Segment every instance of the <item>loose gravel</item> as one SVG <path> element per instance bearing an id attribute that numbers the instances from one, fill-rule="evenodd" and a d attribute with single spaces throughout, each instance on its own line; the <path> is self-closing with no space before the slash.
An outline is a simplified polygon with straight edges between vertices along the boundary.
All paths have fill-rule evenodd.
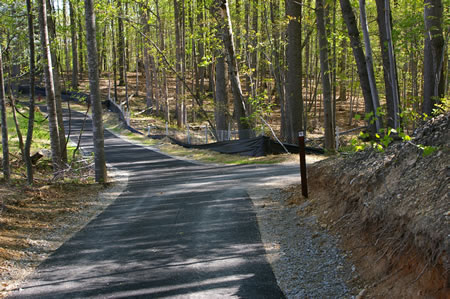
<path id="1" fill-rule="evenodd" d="M 279 188 L 275 188 L 266 196 L 254 196 L 249 192 L 255 206 L 262 239 L 266 250 L 268 259 L 271 264 L 280 287 L 285 294 L 287 298 L 352 298 L 359 293 L 356 287 L 351 286 L 351 282 L 357 280 L 358 276 L 353 265 L 346 260 L 346 253 L 338 248 L 338 237 L 332 235 L 320 224 L 315 216 L 299 216 L 299 212 L 309 206 L 309 200 L 300 205 L 289 205 L 289 194 Z"/>

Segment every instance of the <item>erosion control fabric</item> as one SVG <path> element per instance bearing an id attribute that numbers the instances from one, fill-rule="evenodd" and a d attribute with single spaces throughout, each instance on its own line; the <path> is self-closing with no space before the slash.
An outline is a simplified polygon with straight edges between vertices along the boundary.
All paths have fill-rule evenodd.
<path id="1" fill-rule="evenodd" d="M 211 150 L 226 154 L 238 154 L 244 156 L 251 156 L 255 157 L 268 155 L 271 154 L 281 154 L 286 153 L 282 146 L 267 136 L 260 136 L 248 139 L 225 141 L 207 144 L 199 145 L 186 144 L 174 138 L 167 136 L 173 143 L 187 148 L 204 149 Z M 318 148 L 306 147 L 306 152 L 310 154 L 322 154 L 324 153 L 323 149 Z M 298 153 L 299 149 L 297 145 L 283 144 L 290 153 Z M 151 138 L 160 139 L 167 137 L 164 135 L 152 135 Z"/>

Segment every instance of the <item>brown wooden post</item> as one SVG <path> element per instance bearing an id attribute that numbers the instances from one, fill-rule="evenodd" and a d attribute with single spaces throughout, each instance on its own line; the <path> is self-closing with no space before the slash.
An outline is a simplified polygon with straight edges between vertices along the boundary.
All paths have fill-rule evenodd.
<path id="1" fill-rule="evenodd" d="M 301 184 L 302 188 L 302 195 L 306 198 L 308 198 L 307 176 L 306 169 L 305 147 L 305 136 L 304 131 L 299 131 L 298 134 L 299 147 L 300 163 Z"/>

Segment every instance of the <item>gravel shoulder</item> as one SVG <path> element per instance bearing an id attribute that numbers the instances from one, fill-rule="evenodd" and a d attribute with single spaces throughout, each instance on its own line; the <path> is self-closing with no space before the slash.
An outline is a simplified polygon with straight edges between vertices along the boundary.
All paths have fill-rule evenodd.
<path id="1" fill-rule="evenodd" d="M 315 215 L 302 215 L 304 210 L 308 207 L 312 198 L 299 205 L 292 201 L 292 193 L 285 190 L 292 184 L 298 184 L 298 179 L 291 181 L 283 181 L 272 187 L 270 193 L 260 192 L 261 188 L 249 189 L 248 192 L 251 197 L 255 207 L 262 240 L 264 244 L 268 260 L 272 267 L 280 287 L 287 298 L 325 298 L 329 297 L 342 298 L 350 298 L 357 295 L 363 291 L 355 266 L 348 261 L 348 254 L 339 248 L 339 237 L 330 233 L 325 225 L 320 223 Z"/>

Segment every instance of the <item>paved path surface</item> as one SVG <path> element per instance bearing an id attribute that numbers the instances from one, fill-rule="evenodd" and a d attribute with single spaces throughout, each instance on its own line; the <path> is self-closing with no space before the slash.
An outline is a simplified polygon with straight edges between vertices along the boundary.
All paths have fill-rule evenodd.
<path id="1" fill-rule="evenodd" d="M 105 140 L 107 160 L 113 166 L 129 173 L 128 186 L 112 205 L 49 257 L 12 298 L 122 298 L 126 297 L 159 298 L 283 298 L 270 266 L 266 260 L 251 199 L 246 190 L 250 187 L 264 193 L 264 185 L 274 179 L 287 178 L 298 175 L 298 167 L 264 166 L 209 166 L 178 160 L 123 140 L 105 130 Z M 83 146 L 87 152 L 92 149 L 90 121 L 82 140 Z M 72 116 L 72 135 L 78 132 L 82 119 L 80 113 Z"/>

